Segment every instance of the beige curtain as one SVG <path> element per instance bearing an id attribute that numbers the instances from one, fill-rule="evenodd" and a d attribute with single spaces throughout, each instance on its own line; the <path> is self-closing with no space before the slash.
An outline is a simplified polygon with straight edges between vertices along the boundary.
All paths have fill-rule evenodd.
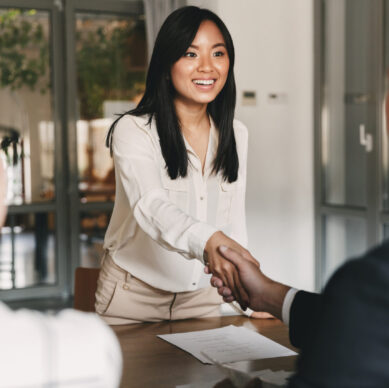
<path id="1" fill-rule="evenodd" d="M 186 0 L 143 0 L 144 2 L 146 25 L 146 29 L 148 49 L 148 57 L 150 60 L 155 40 L 159 30 L 162 24 L 168 15 L 173 11 L 178 8 L 186 5 Z"/>

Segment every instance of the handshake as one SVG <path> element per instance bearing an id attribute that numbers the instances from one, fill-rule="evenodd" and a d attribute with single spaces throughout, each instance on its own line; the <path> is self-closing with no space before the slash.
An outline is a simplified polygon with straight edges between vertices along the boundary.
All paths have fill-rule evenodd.
<path id="1" fill-rule="evenodd" d="M 219 293 L 225 302 L 230 303 L 236 300 L 244 311 L 248 307 L 255 311 L 262 311 L 267 312 L 280 319 L 282 315 L 282 305 L 286 294 L 290 288 L 267 277 L 260 271 L 260 265 L 256 259 L 251 255 L 249 251 L 233 240 L 228 237 L 223 232 L 215 232 L 207 242 L 205 249 L 205 272 L 213 275 L 211 279 L 211 285 L 217 288 Z"/>

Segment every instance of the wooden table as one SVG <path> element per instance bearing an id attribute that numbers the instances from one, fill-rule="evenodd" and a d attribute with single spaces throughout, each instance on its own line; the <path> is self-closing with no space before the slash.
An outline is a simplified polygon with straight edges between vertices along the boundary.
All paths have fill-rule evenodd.
<path id="1" fill-rule="evenodd" d="M 204 330 L 217 328 L 232 324 L 238 326 L 244 326 L 255 330 L 269 338 L 296 351 L 290 344 L 288 336 L 288 329 L 280 320 L 270 319 L 252 319 L 242 316 L 226 316 L 222 317 L 155 323 L 147 323 L 112 327 L 118 337 L 122 348 L 123 356 L 123 373 L 121 387 L 126 388 L 148 387 L 169 388 L 184 384 L 204 381 L 221 380 L 225 377 L 215 366 L 203 364 L 191 355 L 156 336 L 158 334 L 180 333 L 190 331 Z M 243 370 L 260 370 L 268 368 L 275 370 L 294 370 L 295 356 L 234 363 Z"/>

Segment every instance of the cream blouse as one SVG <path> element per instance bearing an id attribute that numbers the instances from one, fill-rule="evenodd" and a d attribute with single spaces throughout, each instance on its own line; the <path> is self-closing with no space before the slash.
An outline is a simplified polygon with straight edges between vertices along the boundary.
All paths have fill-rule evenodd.
<path id="1" fill-rule="evenodd" d="M 201 162 L 189 144 L 185 141 L 189 159 L 188 172 L 186 177 L 173 180 L 168 176 L 161 150 L 155 120 L 147 126 L 148 116 L 138 117 L 127 115 L 119 119 L 113 135 L 113 152 L 116 182 L 116 198 L 112 216 L 105 237 L 104 248 L 108 250 L 115 263 L 139 279 L 156 288 L 172 292 L 192 291 L 209 285 L 209 275 L 204 274 L 203 255 L 205 244 L 214 232 L 220 230 L 244 246 L 248 245 L 245 218 L 245 198 L 248 134 L 246 127 L 240 121 L 234 120 L 234 127 L 239 163 L 238 180 L 230 184 L 223 180 L 220 174 L 212 174 L 212 163 L 216 154 L 218 142 L 218 133 L 212 121 L 203 176 Z"/>

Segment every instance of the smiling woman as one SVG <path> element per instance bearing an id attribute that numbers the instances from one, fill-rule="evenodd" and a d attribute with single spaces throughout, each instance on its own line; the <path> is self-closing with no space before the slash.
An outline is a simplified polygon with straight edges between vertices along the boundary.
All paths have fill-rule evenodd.
<path id="1" fill-rule="evenodd" d="M 158 34 L 147 74 L 145 94 L 136 108 L 119 117 L 109 131 L 107 142 L 114 159 L 116 179 L 116 197 L 114 209 L 105 239 L 105 252 L 96 295 L 96 311 L 110 324 L 133 323 L 143 321 L 155 321 L 220 315 L 221 298 L 209 284 L 210 275 L 204 273 L 204 264 L 208 265 L 209 270 L 229 285 L 243 310 L 249 302 L 234 266 L 222 257 L 218 249 L 221 244 L 235 249 L 249 260 L 253 260 L 246 250 L 245 197 L 247 149 L 247 128 L 234 118 L 236 91 L 233 69 L 234 63 L 234 49 L 232 39 L 226 27 L 217 15 L 208 10 L 190 6 L 176 10 L 167 18 Z"/>

